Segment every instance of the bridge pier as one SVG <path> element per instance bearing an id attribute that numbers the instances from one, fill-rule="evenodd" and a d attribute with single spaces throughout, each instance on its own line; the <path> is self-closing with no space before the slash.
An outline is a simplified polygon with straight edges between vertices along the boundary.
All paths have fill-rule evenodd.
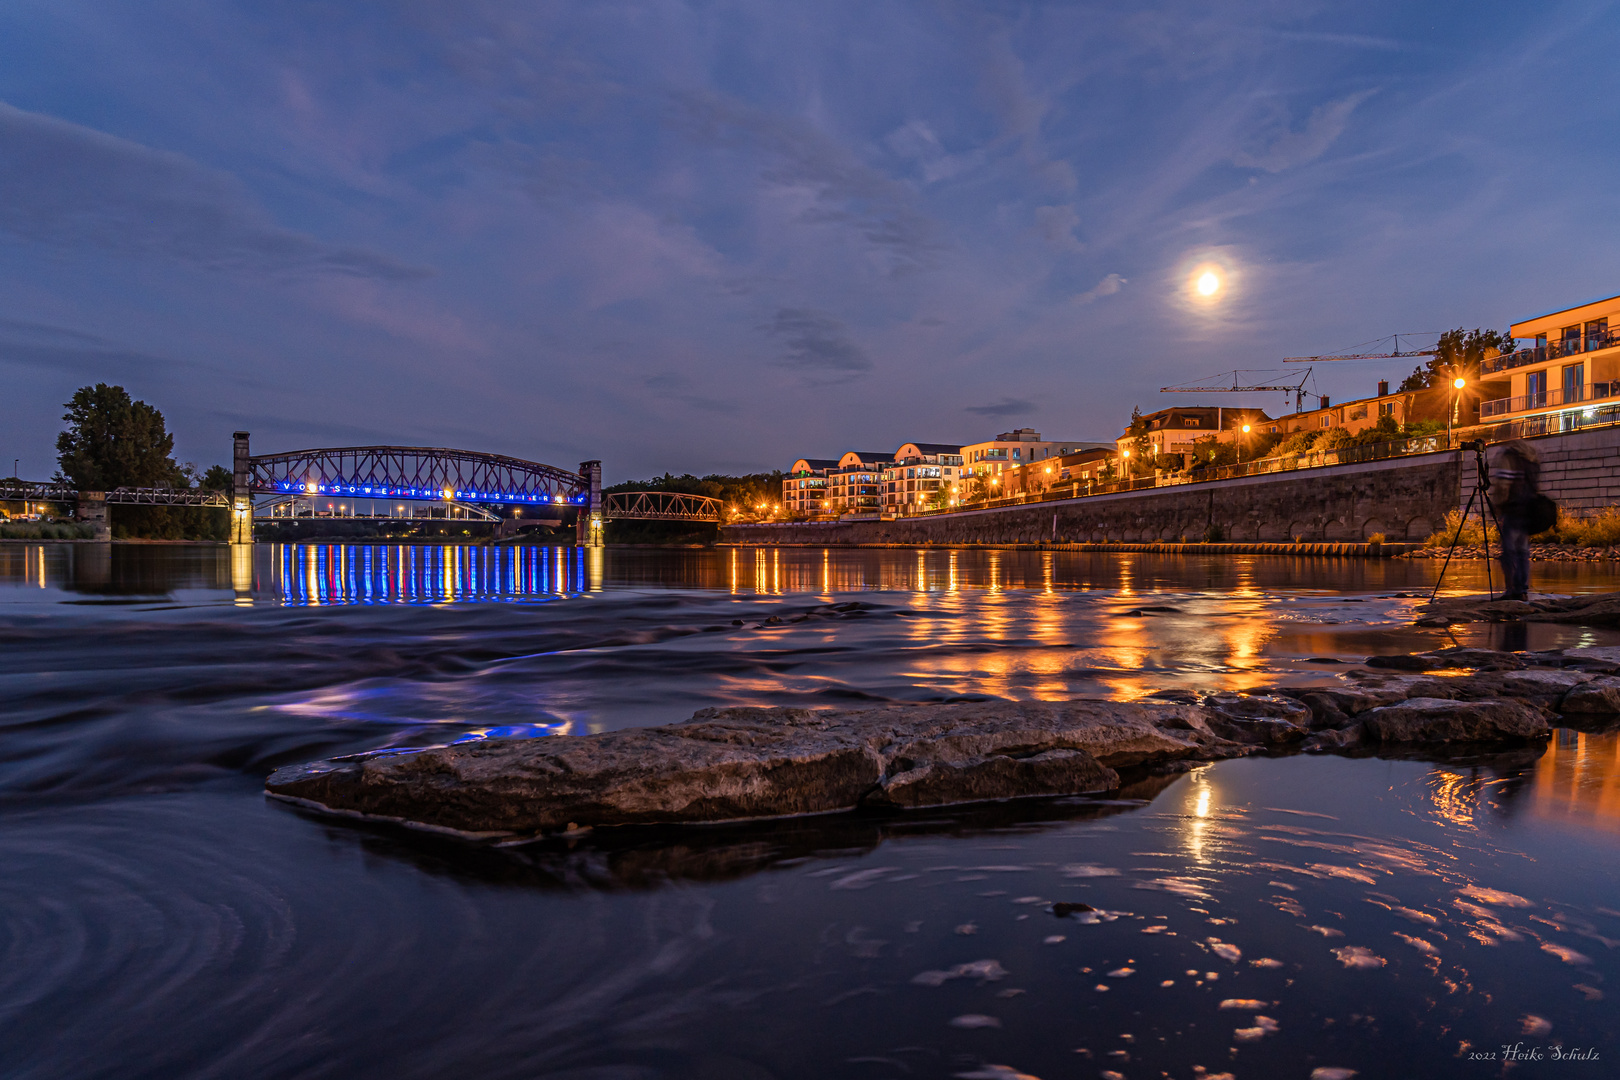
<path id="1" fill-rule="evenodd" d="M 253 503 L 251 491 L 251 469 L 249 443 L 250 432 L 238 431 L 233 434 L 233 485 L 230 515 L 230 544 L 251 544 L 253 540 Z"/>
<path id="2" fill-rule="evenodd" d="M 106 493 L 99 491 L 80 491 L 78 495 L 75 516 L 77 521 L 91 525 L 93 532 L 93 539 L 102 542 L 110 542 L 111 534 Z"/>
<path id="3" fill-rule="evenodd" d="M 587 499 L 580 507 L 576 523 L 576 540 L 579 547 L 600 548 L 604 545 L 601 480 L 601 460 L 582 461 L 579 474 L 587 489 Z"/>

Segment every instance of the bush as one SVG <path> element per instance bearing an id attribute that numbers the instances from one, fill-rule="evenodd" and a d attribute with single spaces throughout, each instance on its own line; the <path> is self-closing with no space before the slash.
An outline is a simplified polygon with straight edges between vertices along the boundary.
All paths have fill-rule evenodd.
<path id="1" fill-rule="evenodd" d="M 1326 431 L 1322 436 L 1317 444 L 1316 449 L 1320 451 L 1332 451 L 1347 448 L 1356 444 L 1356 438 L 1344 427 L 1334 427 Z"/>
<path id="2" fill-rule="evenodd" d="M 1289 435 L 1278 444 L 1274 452 L 1278 455 L 1296 455 L 1310 452 L 1315 446 L 1322 434 L 1321 430 L 1303 430 Z"/>
<path id="3" fill-rule="evenodd" d="M 94 532 L 91 526 L 72 523 L 45 523 L 20 522 L 0 524 L 0 539 L 35 540 L 65 540 L 93 538 Z"/>
<path id="4" fill-rule="evenodd" d="M 1552 529 L 1533 537 L 1535 542 L 1565 544 L 1592 547 L 1606 547 L 1620 544 L 1620 508 L 1608 507 L 1588 516 L 1577 515 L 1560 508 L 1557 522 Z"/>
<path id="5" fill-rule="evenodd" d="M 1459 535 L 1458 526 L 1463 511 L 1454 509 L 1447 514 L 1444 525 L 1425 540 L 1424 547 L 1448 547 L 1452 542 L 1454 537 L 1458 537 L 1457 543 L 1462 546 L 1479 546 L 1483 540 L 1478 512 L 1470 514 Z M 1499 535 L 1493 522 L 1488 531 L 1489 540 L 1493 545 L 1499 543 Z"/>

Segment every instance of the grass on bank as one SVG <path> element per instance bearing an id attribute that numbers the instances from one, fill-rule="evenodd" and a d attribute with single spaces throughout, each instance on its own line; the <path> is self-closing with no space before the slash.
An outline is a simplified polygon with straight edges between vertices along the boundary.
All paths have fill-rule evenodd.
<path id="1" fill-rule="evenodd" d="M 1586 516 L 1559 509 L 1557 523 L 1550 529 L 1531 538 L 1533 543 L 1585 547 L 1608 547 L 1620 544 L 1620 507 L 1607 507 Z M 1447 547 L 1457 534 L 1461 510 L 1452 510 L 1447 514 L 1445 525 L 1425 540 L 1426 547 Z M 1483 542 L 1479 515 L 1475 512 L 1463 527 L 1458 543 L 1465 546 L 1480 546 Z M 1498 531 L 1493 522 L 1488 529 L 1489 542 L 1494 545 L 1499 543 Z"/>

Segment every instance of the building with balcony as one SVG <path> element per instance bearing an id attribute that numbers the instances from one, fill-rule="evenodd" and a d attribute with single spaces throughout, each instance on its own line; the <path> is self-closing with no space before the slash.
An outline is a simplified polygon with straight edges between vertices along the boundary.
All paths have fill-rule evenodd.
<path id="1" fill-rule="evenodd" d="M 790 518 L 815 517 L 825 513 L 828 494 L 828 473 L 837 468 L 839 463 L 837 459 L 797 459 L 783 481 L 783 513 Z"/>
<path id="2" fill-rule="evenodd" d="M 1620 330 L 1620 296 L 1613 296 L 1537 315 L 1511 324 L 1510 332 L 1516 341 L 1529 341 L 1528 347 L 1496 356 L 1487 356 L 1480 367 L 1480 422 L 1521 421 L 1524 435 L 1573 429 L 1603 413 L 1608 420 L 1620 407 L 1620 332 L 1611 329 L 1611 322 Z"/>
<path id="3" fill-rule="evenodd" d="M 960 479 L 964 472 L 963 448 L 953 444 L 910 442 L 902 445 L 895 451 L 893 464 L 883 472 L 883 512 L 891 516 L 914 513 L 935 505 L 950 505 L 960 499 Z"/>
<path id="4" fill-rule="evenodd" d="M 834 515 L 857 514 L 880 514 L 882 507 L 882 474 L 892 463 L 892 455 L 886 452 L 848 451 L 841 456 L 836 468 L 828 472 L 828 495 L 826 512 Z"/>
<path id="5" fill-rule="evenodd" d="M 1110 443 L 1073 439 L 1065 440 L 1044 440 L 1039 432 L 1029 428 L 1020 428 L 1011 432 L 998 434 L 995 439 L 961 447 L 961 452 L 968 475 L 977 478 L 989 479 L 1000 475 L 1010 468 L 1086 450 L 1102 448 L 1112 450 L 1114 445 Z"/>

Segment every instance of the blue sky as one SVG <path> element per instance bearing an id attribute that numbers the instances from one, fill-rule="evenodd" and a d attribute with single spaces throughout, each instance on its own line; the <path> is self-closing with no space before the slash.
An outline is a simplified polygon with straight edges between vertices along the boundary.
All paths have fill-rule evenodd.
<path id="1" fill-rule="evenodd" d="M 0 8 L 0 393 L 7 419 L 0 455 L 22 458 L 24 476 L 48 476 L 63 403 L 79 384 L 115 380 L 166 412 L 183 461 L 226 462 L 233 428 L 251 429 L 257 451 L 393 441 L 496 451 L 567 466 L 599 456 L 610 480 L 662 471 L 746 471 L 909 440 L 965 443 L 1026 424 L 1056 438 L 1113 438 L 1131 413 L 1198 399 L 1159 394 L 1160 386 L 1404 332 L 1505 324 L 1528 314 L 1620 290 L 1620 13 L 1613 4 L 1365 3 L 611 3 L 100 3 L 12 0 Z M 1401 362 L 1318 369 L 1318 388 L 1340 400 L 1411 369 Z M 1221 268 L 1217 303 L 1190 300 L 1187 275 L 1205 264 Z M 1283 407 L 1275 393 L 1220 402 Z"/>

